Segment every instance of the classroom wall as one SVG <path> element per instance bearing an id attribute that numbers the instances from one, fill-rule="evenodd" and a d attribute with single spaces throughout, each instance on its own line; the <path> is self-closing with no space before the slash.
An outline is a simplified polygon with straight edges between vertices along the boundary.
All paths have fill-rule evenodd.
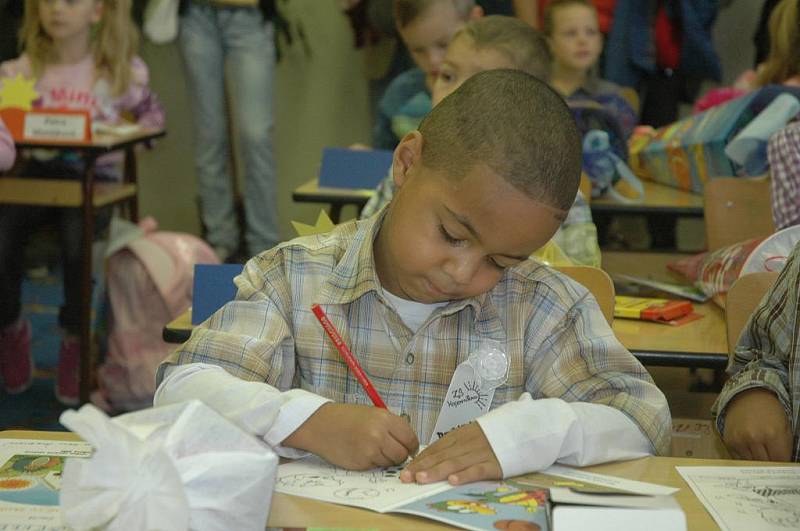
<path id="1" fill-rule="evenodd" d="M 367 87 L 361 52 L 354 49 L 348 20 L 339 10 L 337 0 L 293 0 L 282 3 L 291 22 L 302 25 L 308 42 L 309 56 L 299 41 L 283 49 L 283 57 L 277 68 L 274 106 L 276 113 L 275 138 L 279 185 L 279 214 L 283 238 L 293 237 L 290 220 L 313 221 L 321 206 L 294 203 L 291 199 L 292 189 L 315 175 L 324 146 L 341 146 L 369 140 L 369 125 Z M 151 70 L 151 84 L 166 108 L 168 135 L 152 151 L 140 154 L 140 214 L 155 216 L 163 229 L 201 234 L 196 198 L 191 113 L 177 44 L 159 45 L 145 42 L 141 53 Z"/>

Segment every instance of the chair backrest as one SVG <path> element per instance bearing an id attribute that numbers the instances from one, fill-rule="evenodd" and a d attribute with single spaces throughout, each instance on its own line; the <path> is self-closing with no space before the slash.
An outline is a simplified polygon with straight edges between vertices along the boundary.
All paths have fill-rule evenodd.
<path id="1" fill-rule="evenodd" d="M 707 248 L 711 251 L 752 238 L 763 238 L 775 232 L 771 210 L 770 181 L 768 175 L 755 178 L 739 178 L 725 177 L 713 178 L 704 184 L 704 208 Z"/>
<path id="2" fill-rule="evenodd" d="M 726 326 L 729 352 L 732 353 L 734 349 L 742 330 L 755 309 L 763 297 L 774 283 L 778 275 L 778 272 L 759 272 L 744 275 L 736 280 L 727 292 L 726 303 Z"/>
<path id="3" fill-rule="evenodd" d="M 597 301 L 607 321 L 611 325 L 613 321 L 614 311 L 614 302 L 615 292 L 613 282 L 609 275 L 604 271 L 598 268 L 587 266 L 561 266 L 554 268 L 565 274 L 584 286 L 591 292 Z"/>

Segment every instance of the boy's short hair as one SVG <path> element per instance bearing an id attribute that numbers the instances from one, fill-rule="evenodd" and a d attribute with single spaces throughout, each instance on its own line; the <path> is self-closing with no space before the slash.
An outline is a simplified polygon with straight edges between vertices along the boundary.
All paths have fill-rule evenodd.
<path id="1" fill-rule="evenodd" d="M 439 2 L 446 1 L 451 2 L 459 15 L 465 20 L 469 17 L 471 11 L 476 5 L 475 0 L 395 0 L 394 5 L 394 11 L 396 23 L 399 28 L 404 28 L 419 17 L 433 5 Z"/>
<path id="2" fill-rule="evenodd" d="M 553 15 L 556 10 L 560 8 L 572 5 L 577 5 L 584 6 L 592 10 L 597 14 L 596 6 L 589 0 L 551 0 L 544 9 L 542 29 L 545 36 L 551 36 L 553 28 Z"/>
<path id="3" fill-rule="evenodd" d="M 551 61 L 551 54 L 545 38 L 540 32 L 521 20 L 513 17 L 498 15 L 492 15 L 468 22 L 456 35 L 456 37 L 464 35 L 471 39 L 476 49 L 490 49 L 495 50 L 507 57 L 515 69 L 522 70 L 542 80 L 548 79 Z"/>
<path id="4" fill-rule="evenodd" d="M 580 137 L 574 121 L 563 99 L 546 84 L 533 76 L 519 70 L 499 69 L 479 73 L 466 80 L 459 88 L 436 105 L 420 124 L 419 130 L 423 138 L 422 164 L 431 169 L 445 172 L 449 177 L 460 178 L 477 164 L 483 164 L 528 196 L 560 210 L 568 210 L 574 201 L 579 182 L 582 161 Z"/>

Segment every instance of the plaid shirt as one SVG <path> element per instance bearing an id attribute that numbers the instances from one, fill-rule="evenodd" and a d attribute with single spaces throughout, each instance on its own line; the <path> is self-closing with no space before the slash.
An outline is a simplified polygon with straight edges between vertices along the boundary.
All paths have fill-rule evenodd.
<path id="1" fill-rule="evenodd" d="M 771 137 L 768 143 L 768 157 L 770 164 L 770 171 L 772 178 L 772 213 L 775 225 L 778 230 L 800 223 L 800 122 L 796 122 L 789 125 Z"/>
<path id="2" fill-rule="evenodd" d="M 383 217 L 379 215 L 367 220 L 339 225 L 330 233 L 294 239 L 251 259 L 236 280 L 238 296 L 193 331 L 191 339 L 165 360 L 165 364 L 201 362 L 216 364 L 243 380 L 265 382 L 283 391 L 297 387 L 342 403 L 372 404 L 310 310 L 313 303 L 320 303 L 392 412 L 409 414 L 411 424 L 421 441 L 429 439 L 455 369 L 478 345 L 483 337 L 503 343 L 511 364 L 507 382 L 495 391 L 492 408 L 517 399 L 526 390 L 535 398 L 560 398 L 568 402 L 580 401 L 606 405 L 622 411 L 635 422 L 659 454 L 669 450 L 670 418 L 665 398 L 636 359 L 615 338 L 597 304 L 585 288 L 566 277 L 532 260 L 508 269 L 501 281 L 489 292 L 478 297 L 451 302 L 435 310 L 415 334 L 407 328 L 386 298 L 376 275 L 373 257 L 373 241 Z M 163 377 L 163 363 L 158 378 Z"/>
<path id="3" fill-rule="evenodd" d="M 712 409 L 720 433 L 724 433 L 725 409 L 734 396 L 747 389 L 759 387 L 774 391 L 783 406 L 794 430 L 792 460 L 800 462 L 800 446 L 798 439 L 800 427 L 800 367 L 798 357 L 800 348 L 800 247 L 798 243 L 773 287 L 754 312 L 740 336 L 727 370 L 732 376 L 725 385 Z"/>

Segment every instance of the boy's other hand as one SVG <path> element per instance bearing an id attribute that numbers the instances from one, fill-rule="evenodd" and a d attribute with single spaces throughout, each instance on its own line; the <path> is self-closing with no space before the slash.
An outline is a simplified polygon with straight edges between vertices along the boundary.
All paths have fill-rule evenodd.
<path id="1" fill-rule="evenodd" d="M 364 470 L 401 464 L 417 451 L 419 445 L 417 437 L 407 421 L 385 409 L 372 406 L 332 403 L 326 403 L 307 419 L 299 428 L 283 441 L 283 445 L 312 452 L 334 465 L 353 470 Z"/>
<path id="2" fill-rule="evenodd" d="M 424 450 L 405 467 L 400 476 L 402 482 L 430 483 L 446 479 L 453 486 L 476 481 L 502 478 L 502 469 L 485 435 L 477 422 L 473 422 L 450 432 Z"/>
<path id="3" fill-rule="evenodd" d="M 792 443 L 792 436 L 786 412 L 774 393 L 764 388 L 753 388 L 739 393 L 726 408 L 723 441 L 734 458 L 740 459 L 770 461 L 789 461 L 791 457 Z"/>

